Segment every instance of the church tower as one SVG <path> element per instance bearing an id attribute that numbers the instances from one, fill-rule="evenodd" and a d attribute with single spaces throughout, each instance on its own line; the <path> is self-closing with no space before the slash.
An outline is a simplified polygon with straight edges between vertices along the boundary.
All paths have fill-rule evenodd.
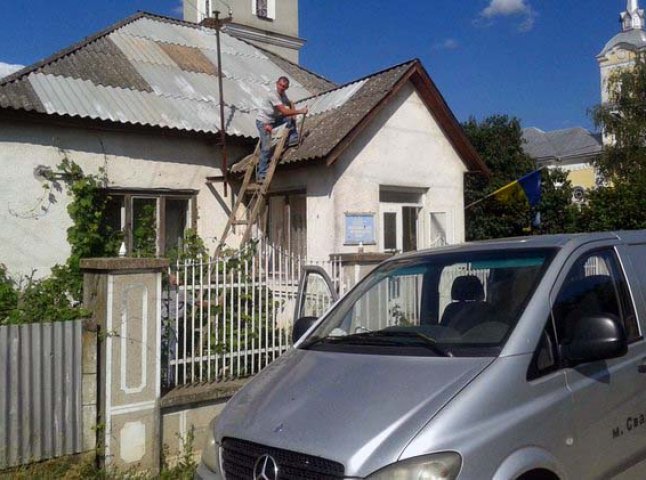
<path id="1" fill-rule="evenodd" d="M 634 64 L 636 56 L 641 52 L 646 50 L 646 44 L 645 17 L 644 10 L 639 7 L 638 0 L 627 0 L 626 10 L 620 14 L 620 20 L 622 31 L 613 37 L 605 46 L 597 57 L 600 69 L 601 77 L 601 100 L 603 104 L 609 100 L 608 86 L 608 79 L 613 70 L 620 68 L 629 68 Z"/>
<path id="2" fill-rule="evenodd" d="M 184 20 L 196 23 L 201 23 L 213 17 L 213 11 L 220 11 L 220 18 L 232 16 L 232 22 L 223 27 L 223 31 L 235 37 L 249 41 L 261 47 L 276 53 L 296 63 L 299 61 L 299 51 L 305 42 L 299 36 L 298 0 L 183 0 L 183 6 Z"/>

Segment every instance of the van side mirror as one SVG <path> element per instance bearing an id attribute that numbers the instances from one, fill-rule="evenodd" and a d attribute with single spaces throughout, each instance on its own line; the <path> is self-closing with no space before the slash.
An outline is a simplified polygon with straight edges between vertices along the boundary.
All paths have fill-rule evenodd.
<path id="1" fill-rule="evenodd" d="M 310 328 L 317 322 L 318 318 L 319 317 L 308 316 L 299 318 L 295 323 L 292 332 L 292 344 L 296 343 L 305 333 Z"/>
<path id="2" fill-rule="evenodd" d="M 562 352 L 565 358 L 572 364 L 578 364 L 620 357 L 627 353 L 628 347 L 626 336 L 623 326 L 619 319 L 611 315 L 595 315 L 593 316 L 585 316 L 577 320 L 573 329 L 571 340 L 562 346 Z"/>

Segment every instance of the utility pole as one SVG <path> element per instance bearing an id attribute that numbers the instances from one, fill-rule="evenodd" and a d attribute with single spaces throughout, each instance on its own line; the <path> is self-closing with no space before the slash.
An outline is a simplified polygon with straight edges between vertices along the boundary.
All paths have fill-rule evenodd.
<path id="1" fill-rule="evenodd" d="M 216 38 L 217 48 L 217 63 L 219 91 L 220 115 L 220 140 L 222 151 L 222 164 L 224 183 L 224 196 L 227 197 L 228 177 L 228 161 L 227 154 L 226 129 L 224 112 L 224 98 L 223 87 L 222 64 L 221 55 L 220 32 L 222 24 L 231 22 L 232 18 L 231 16 L 225 18 L 221 20 L 219 17 L 220 13 L 217 9 L 214 13 L 215 17 Z"/>

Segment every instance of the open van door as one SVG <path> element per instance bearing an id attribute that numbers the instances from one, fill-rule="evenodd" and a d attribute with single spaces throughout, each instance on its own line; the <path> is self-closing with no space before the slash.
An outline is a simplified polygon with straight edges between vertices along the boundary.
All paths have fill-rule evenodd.
<path id="1" fill-rule="evenodd" d="M 301 337 L 330 306 L 338 300 L 338 293 L 334 286 L 332 281 L 326 271 L 322 268 L 318 266 L 304 266 L 300 277 L 293 321 L 294 328 L 292 337 L 294 341 Z"/>

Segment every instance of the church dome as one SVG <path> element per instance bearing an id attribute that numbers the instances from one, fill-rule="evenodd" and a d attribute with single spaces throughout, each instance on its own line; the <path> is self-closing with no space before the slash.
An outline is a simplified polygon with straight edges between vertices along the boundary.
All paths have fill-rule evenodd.
<path id="1" fill-rule="evenodd" d="M 618 46 L 622 46 L 629 50 L 637 50 L 646 48 L 646 31 L 639 29 L 630 30 L 622 32 L 614 36 L 605 46 L 598 56 L 602 56 L 609 52 L 612 49 Z"/>

